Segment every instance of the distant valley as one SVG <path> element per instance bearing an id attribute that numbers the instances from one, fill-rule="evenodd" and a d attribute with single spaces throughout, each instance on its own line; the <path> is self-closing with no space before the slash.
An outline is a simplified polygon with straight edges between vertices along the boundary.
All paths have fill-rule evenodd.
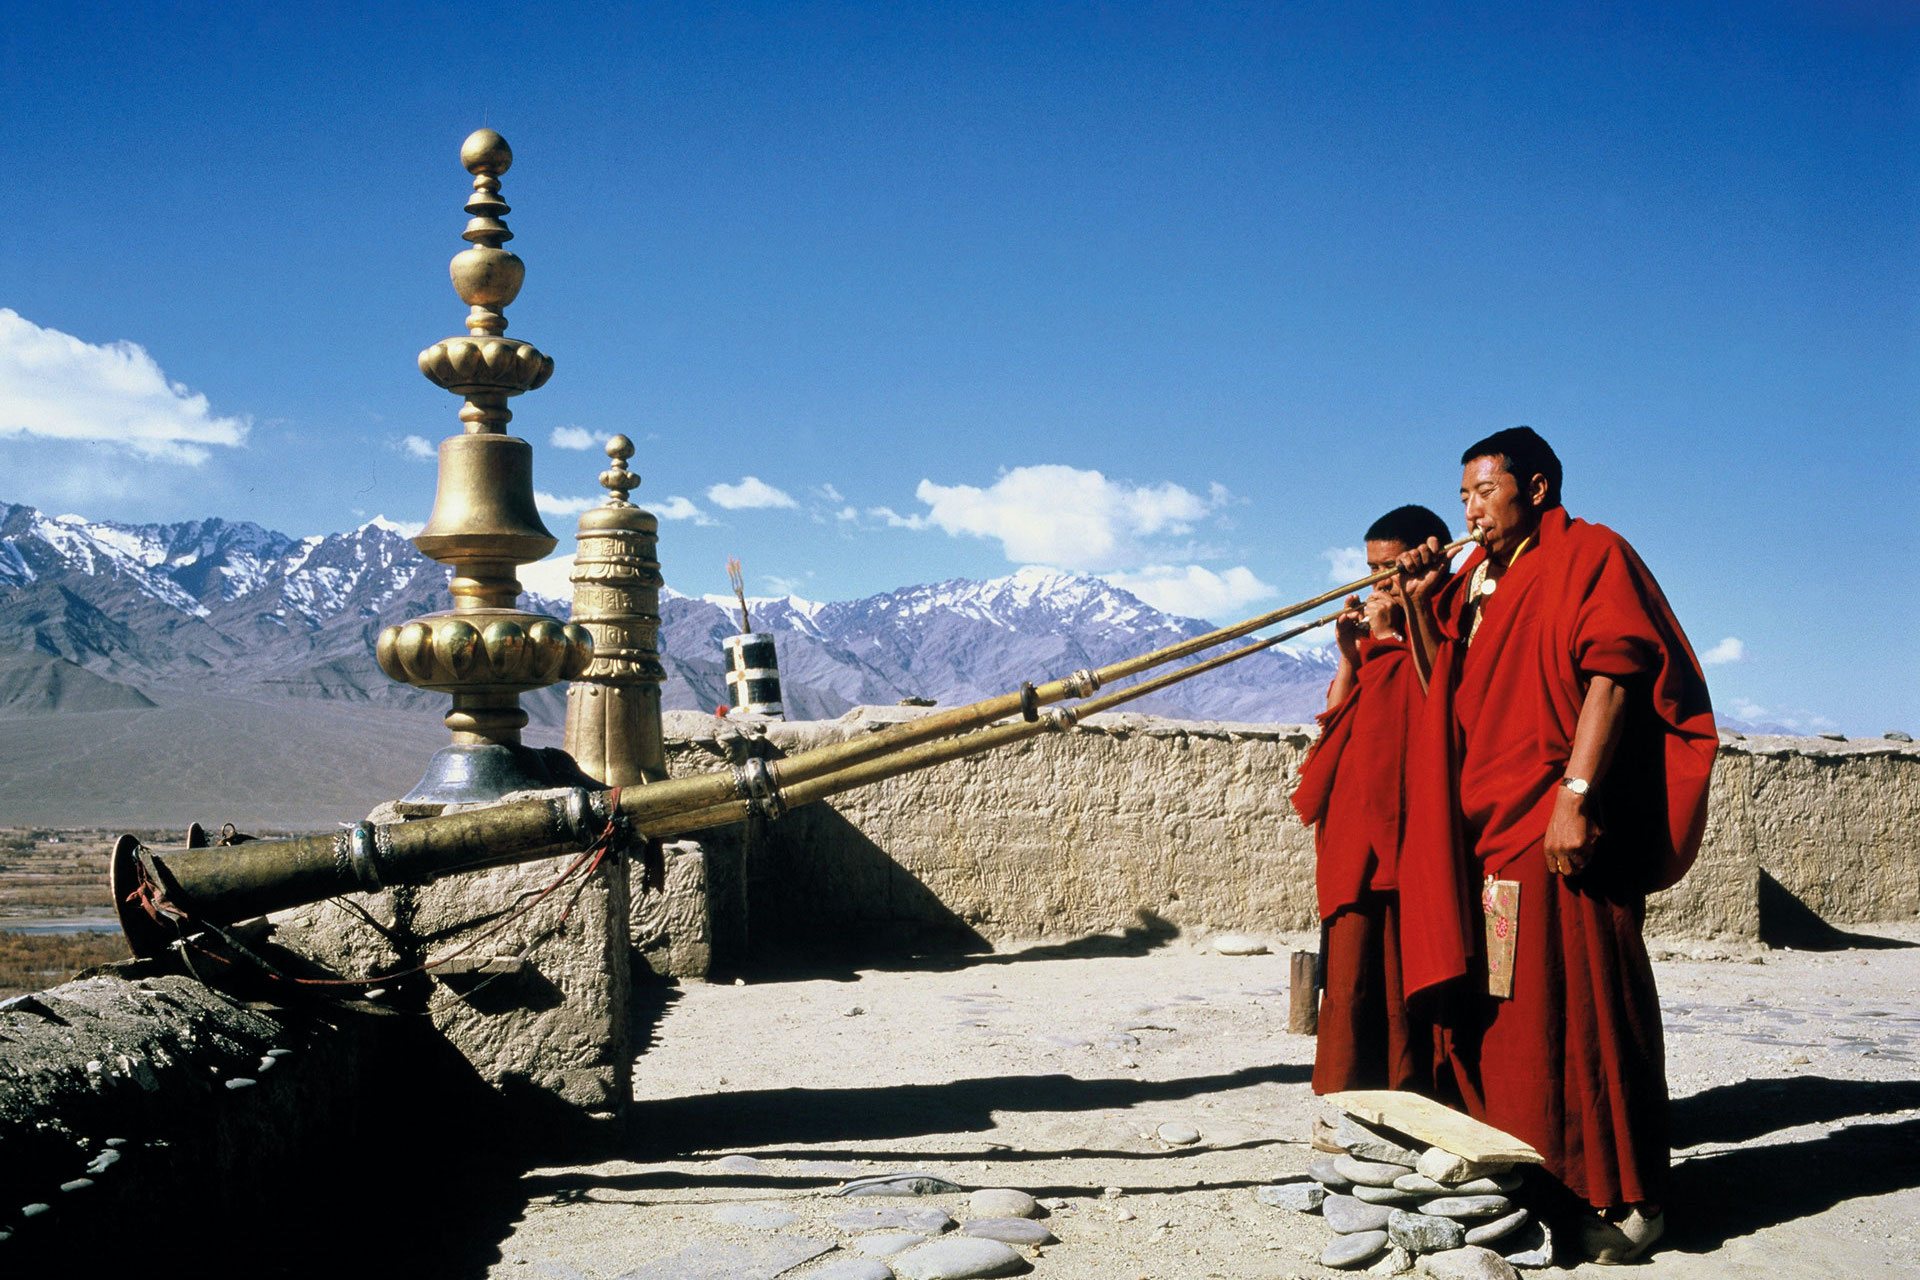
<path id="1" fill-rule="evenodd" d="M 376 669 L 371 647 L 383 626 L 450 606 L 444 568 L 424 559 L 395 526 L 378 519 L 345 533 L 302 539 L 219 517 L 167 525 L 123 525 L 0 503 L 0 752 L 0 823 L 160 822 L 238 816 L 283 827 L 330 823 L 411 782 L 444 735 L 437 718 L 445 699 L 392 684 Z M 790 597 L 750 601 L 755 628 L 777 634 L 788 716 L 815 719 L 911 697 L 962 703 L 1203 633 L 1209 623 L 1163 614 L 1100 579 L 1029 568 L 1000 579 L 910 586 L 857 601 L 817 603 Z M 1273 650 L 1140 702 L 1138 709 L 1174 716 L 1242 721 L 1307 721 L 1319 709 L 1333 664 L 1323 652 Z M 726 700 L 718 642 L 738 625 L 722 602 L 666 592 L 661 608 L 667 708 L 708 711 Z M 564 711 L 563 688 L 529 696 L 529 741 L 556 742 Z M 566 618 L 568 602 L 527 596 L 528 607 Z"/>

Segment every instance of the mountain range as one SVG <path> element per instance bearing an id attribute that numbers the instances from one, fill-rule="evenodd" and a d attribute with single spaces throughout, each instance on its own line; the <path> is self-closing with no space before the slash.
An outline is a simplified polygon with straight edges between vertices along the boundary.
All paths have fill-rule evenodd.
<path id="1" fill-rule="evenodd" d="M 445 569 L 423 558 L 398 526 L 378 518 L 347 532 L 303 539 L 219 517 L 171 524 L 128 525 L 0 503 L 0 715 L 160 704 L 209 695 L 249 699 L 313 699 L 426 710 L 445 701 L 387 681 L 373 661 L 373 641 L 386 625 L 450 606 Z M 857 705 L 891 703 L 910 697 L 959 704 L 1145 651 L 1210 630 L 1208 622 L 1164 614 L 1101 579 L 1025 567 L 1008 577 L 911 586 L 854 601 L 819 603 L 793 597 L 749 600 L 753 626 L 776 635 L 789 717 L 832 718 Z M 1304 722 L 1319 710 L 1333 665 L 1327 652 L 1275 649 L 1138 702 L 1137 708 L 1182 718 Z M 666 591 L 662 601 L 662 644 L 668 709 L 710 709 L 726 701 L 719 640 L 739 629 L 731 597 L 694 597 Z M 564 693 L 556 687 L 524 699 L 536 726 L 556 727 L 564 713 Z M 568 603 L 529 595 L 525 607 L 565 618 Z"/>

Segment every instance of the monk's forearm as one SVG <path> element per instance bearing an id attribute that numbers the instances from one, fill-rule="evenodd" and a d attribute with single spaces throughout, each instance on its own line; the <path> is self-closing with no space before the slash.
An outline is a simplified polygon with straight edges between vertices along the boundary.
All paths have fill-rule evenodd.
<path id="1" fill-rule="evenodd" d="M 1352 691 L 1357 680 L 1356 668 L 1346 654 L 1342 652 L 1338 667 L 1329 689 L 1326 706 L 1326 710 L 1330 712 L 1343 703 Z"/>
<path id="2" fill-rule="evenodd" d="M 1628 690 L 1610 677 L 1596 676 L 1590 681 L 1579 716 L 1566 770 L 1567 776 L 1584 779 L 1596 785 L 1605 775 L 1624 729 Z"/>

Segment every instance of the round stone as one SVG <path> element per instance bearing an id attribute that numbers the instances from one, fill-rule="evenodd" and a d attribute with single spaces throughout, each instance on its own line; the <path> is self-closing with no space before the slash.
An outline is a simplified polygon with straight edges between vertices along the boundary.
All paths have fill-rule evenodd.
<path id="1" fill-rule="evenodd" d="M 1045 1225 L 1030 1218 L 1011 1217 L 973 1219 L 963 1222 L 959 1229 L 961 1234 L 1015 1245 L 1034 1246 L 1056 1243 L 1057 1239 Z"/>
<path id="2" fill-rule="evenodd" d="M 1360 1184 L 1354 1186 L 1351 1193 L 1356 1197 L 1370 1203 L 1392 1205 L 1415 1204 L 1427 1197 L 1421 1194 L 1410 1192 L 1394 1186 L 1377 1186 Z"/>
<path id="3" fill-rule="evenodd" d="M 1159 1126 L 1156 1132 L 1161 1141 L 1174 1146 L 1193 1145 L 1201 1140 L 1201 1132 L 1191 1125 L 1183 1122 L 1168 1122 Z"/>
<path id="4" fill-rule="evenodd" d="M 887 1230 L 915 1232 L 925 1235 L 937 1235 L 952 1228 L 954 1221 L 946 1212 L 935 1208 L 876 1207 L 850 1210 L 837 1215 L 830 1220 L 833 1225 L 849 1231 Z"/>
<path id="5" fill-rule="evenodd" d="M 1413 1171 L 1407 1166 L 1382 1162 L 1361 1160 L 1349 1155 L 1341 1155 L 1334 1158 L 1334 1168 L 1339 1175 L 1355 1184 L 1385 1187 L 1393 1187 L 1395 1179 Z"/>
<path id="6" fill-rule="evenodd" d="M 894 1280 L 894 1271 L 884 1263 L 874 1258 L 862 1257 L 841 1259 L 828 1264 L 820 1270 L 810 1273 L 809 1280 Z"/>
<path id="7" fill-rule="evenodd" d="M 1420 1173 L 1410 1173 L 1395 1179 L 1394 1186 L 1398 1189 L 1424 1196 L 1434 1196 L 1450 1194 L 1451 1188 Z"/>
<path id="8" fill-rule="evenodd" d="M 1213 950 L 1220 955 L 1233 956 L 1248 956 L 1269 954 L 1267 944 L 1246 936 L 1234 934 L 1219 934 L 1211 940 Z"/>
<path id="9" fill-rule="evenodd" d="M 1498 1254 L 1487 1248 L 1476 1246 L 1464 1246 L 1460 1248 L 1422 1256 L 1421 1268 L 1436 1280 L 1517 1280 L 1517 1274 L 1511 1265 Z"/>
<path id="10" fill-rule="evenodd" d="M 1339 1173 L 1332 1157 L 1323 1157 L 1313 1160 L 1308 1167 L 1308 1175 L 1331 1191 L 1345 1191 L 1353 1185 L 1351 1181 Z"/>
<path id="11" fill-rule="evenodd" d="M 1322 1215 L 1336 1232 L 1347 1234 L 1385 1230 L 1391 1210 L 1386 1206 L 1370 1204 L 1348 1195 L 1329 1195 L 1322 1205 Z"/>
<path id="12" fill-rule="evenodd" d="M 1035 1199 L 1023 1191 L 1007 1188 L 992 1188 L 974 1191 L 969 1197 L 969 1209 L 973 1216 L 980 1218 L 1032 1218 L 1038 1216 L 1039 1207 Z"/>
<path id="13" fill-rule="evenodd" d="M 1327 1246 L 1320 1259 L 1322 1265 L 1338 1269 L 1349 1269 L 1361 1266 L 1387 1249 L 1389 1244 L 1388 1234 L 1384 1229 L 1339 1236 Z"/>
<path id="14" fill-rule="evenodd" d="M 856 1238 L 851 1246 L 860 1253 L 874 1257 L 889 1256 L 926 1242 L 928 1237 L 916 1233 L 896 1232 L 885 1232 Z"/>
<path id="15" fill-rule="evenodd" d="M 1495 1218 L 1511 1212 L 1513 1205 L 1507 1197 L 1499 1195 L 1477 1195 L 1473 1196 L 1447 1196 L 1432 1200 L 1423 1205 L 1421 1211 L 1429 1215 L 1460 1219 L 1472 1219 Z"/>
<path id="16" fill-rule="evenodd" d="M 999 1241 L 969 1236 L 950 1236 L 908 1250 L 893 1257 L 890 1264 L 898 1280 L 975 1280 L 980 1277 L 998 1277 L 1026 1270 L 1024 1259 L 1012 1247 Z"/>
<path id="17" fill-rule="evenodd" d="M 1390 1248 L 1378 1261 L 1368 1268 L 1369 1274 L 1390 1275 L 1398 1275 L 1413 1269 L 1414 1257 L 1406 1248 L 1396 1245 Z"/>
<path id="18" fill-rule="evenodd" d="M 1483 1223 L 1468 1230 L 1465 1236 L 1465 1243 L 1475 1245 L 1487 1245 L 1511 1235 L 1529 1220 L 1529 1210 L 1522 1208 L 1492 1221 Z"/>

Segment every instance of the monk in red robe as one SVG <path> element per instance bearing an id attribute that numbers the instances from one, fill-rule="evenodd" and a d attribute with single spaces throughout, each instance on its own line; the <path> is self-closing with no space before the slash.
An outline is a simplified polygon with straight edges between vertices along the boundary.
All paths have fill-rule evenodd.
<path id="1" fill-rule="evenodd" d="M 1292 800 L 1304 823 L 1315 827 L 1316 887 L 1323 932 L 1322 956 L 1325 996 L 1320 1010 L 1313 1079 L 1316 1094 L 1358 1089 L 1432 1090 L 1432 1031 L 1407 1013 L 1401 976 L 1398 865 L 1403 826 L 1403 774 L 1408 732 L 1421 695 L 1402 633 L 1406 622 L 1397 578 L 1376 586 L 1364 605 L 1355 596 L 1335 626 L 1340 660 L 1320 722 L 1320 736 L 1306 758 Z M 1393 568 L 1406 550 L 1448 533 L 1443 519 L 1425 507 L 1409 505 L 1390 511 L 1366 530 L 1365 553 L 1370 570 Z"/>
<path id="2" fill-rule="evenodd" d="M 1406 554 L 1414 656 L 1432 682 L 1410 788 L 1408 850 L 1423 876 L 1419 905 L 1459 932 L 1407 975 L 1410 991 L 1463 967 L 1478 1010 L 1456 1033 L 1469 1112 L 1528 1141 L 1544 1155 L 1546 1170 L 1595 1211 L 1577 1224 L 1581 1251 L 1598 1262 L 1631 1262 L 1664 1230 L 1659 1208 L 1668 1169 L 1668 1100 L 1659 1005 L 1642 933 L 1646 894 L 1675 884 L 1698 851 L 1717 737 L 1700 665 L 1656 582 L 1630 546 L 1609 528 L 1570 518 L 1560 503 L 1561 465 L 1546 442 L 1528 428 L 1514 428 L 1477 443 L 1464 453 L 1462 491 L 1467 521 L 1483 540 L 1455 576 L 1442 580 L 1438 541 Z M 1489 994 L 1488 958 L 1511 942 L 1511 994 Z M 1500 909 L 1510 884 L 1517 884 L 1517 912 Z M 1443 884 L 1450 858 L 1459 880 Z"/>

